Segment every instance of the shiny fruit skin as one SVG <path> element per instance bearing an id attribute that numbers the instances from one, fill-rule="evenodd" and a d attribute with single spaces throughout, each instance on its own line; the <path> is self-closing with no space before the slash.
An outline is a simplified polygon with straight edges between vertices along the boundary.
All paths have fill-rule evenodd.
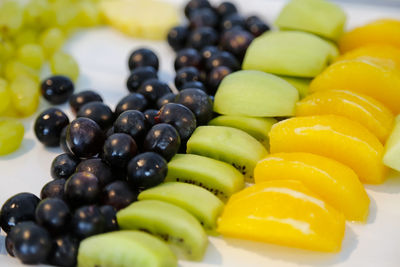
<path id="1" fill-rule="evenodd" d="M 9 242 L 12 244 L 13 254 L 25 264 L 34 264 L 45 263 L 49 254 L 51 250 L 52 245 L 52 241 L 50 235 L 47 230 L 39 226 L 33 222 L 21 222 L 12 229 L 9 234 L 10 236 Z"/>
<path id="2" fill-rule="evenodd" d="M 35 211 L 36 207 L 40 200 L 36 195 L 29 193 L 19 193 L 9 198 L 3 205 L 1 209 L 0 216 L 0 225 L 3 230 L 7 233 L 16 225 L 21 222 L 26 221 L 34 221 L 35 217 Z"/>
<path id="3" fill-rule="evenodd" d="M 114 123 L 114 133 L 125 133 L 130 135 L 134 139 L 137 144 L 141 144 L 141 143 L 145 136 L 148 129 L 148 127 L 146 119 L 142 112 L 135 110 L 129 110 L 124 112 L 118 117 Z"/>
<path id="4" fill-rule="evenodd" d="M 199 81 L 200 79 L 200 74 L 199 70 L 194 67 L 183 67 L 177 71 L 175 78 L 175 85 L 178 89 L 179 88 L 184 84 L 188 82 L 195 81 Z"/>
<path id="5" fill-rule="evenodd" d="M 74 92 L 74 85 L 72 81 L 68 77 L 59 75 L 55 75 L 44 80 L 41 85 L 41 92 L 44 98 L 49 102 L 54 105 L 65 103 Z"/>
<path id="6" fill-rule="evenodd" d="M 229 53 L 230 52 L 222 51 L 224 52 L 218 53 L 208 59 L 205 64 L 206 70 L 211 71 L 212 69 L 216 67 L 223 66 L 230 68 L 232 71 L 236 71 L 240 69 L 240 65 L 238 61 L 233 54 Z"/>
<path id="7" fill-rule="evenodd" d="M 161 97 L 157 100 L 157 108 L 160 109 L 166 104 L 171 103 L 175 103 L 176 94 L 172 93 L 168 93 Z"/>
<path id="8" fill-rule="evenodd" d="M 171 160 L 171 159 L 178 151 L 181 144 L 180 138 L 179 134 L 175 128 L 169 124 L 164 123 L 160 123 L 153 126 L 149 131 L 144 141 L 144 151 L 150 151 L 155 152 L 159 154 L 167 161 Z"/>
<path id="9" fill-rule="evenodd" d="M 120 100 L 117 105 L 115 109 L 115 116 L 117 117 L 122 113 L 125 111 L 130 110 L 138 110 L 143 112 L 147 107 L 148 103 L 146 99 L 142 94 L 136 93 L 131 93 Z"/>
<path id="10" fill-rule="evenodd" d="M 218 6 L 216 9 L 217 12 L 220 17 L 222 18 L 228 15 L 235 13 L 239 12 L 238 11 L 235 5 L 231 2 L 225 1 L 218 5 Z"/>
<path id="11" fill-rule="evenodd" d="M 91 119 L 97 123 L 103 130 L 105 130 L 112 126 L 112 125 L 114 121 L 114 114 L 110 107 L 105 104 L 101 102 L 89 102 L 82 106 L 79 110 L 77 114 L 77 117 L 85 117 Z"/>
<path id="12" fill-rule="evenodd" d="M 119 229 L 118 223 L 117 221 L 116 214 L 117 212 L 115 208 L 109 205 L 105 205 L 100 207 L 100 210 L 105 220 L 106 228 L 105 232 L 115 231 Z"/>
<path id="13" fill-rule="evenodd" d="M 115 133 L 108 137 L 104 144 L 103 150 L 102 157 L 112 168 L 117 169 L 125 169 L 128 163 L 138 152 L 137 146 L 135 141 L 130 135 L 123 133 Z"/>
<path id="14" fill-rule="evenodd" d="M 243 60 L 245 54 L 247 49 L 253 40 L 254 38 L 252 34 L 245 30 L 235 28 L 225 33 L 226 37 L 223 43 L 221 44 L 223 49 L 231 53 L 238 59 L 241 61 Z"/>
<path id="15" fill-rule="evenodd" d="M 40 197 L 41 199 L 52 198 L 57 198 L 64 199 L 64 188 L 66 180 L 64 179 L 55 179 L 57 180 L 53 180 L 45 184 L 42 188 L 40 193 Z"/>
<path id="16" fill-rule="evenodd" d="M 140 86 L 140 87 L 137 92 L 138 93 L 142 94 L 146 99 L 148 103 L 149 107 L 155 107 L 158 99 L 166 94 L 171 93 L 171 89 L 168 85 L 168 84 L 157 79 L 150 79 L 146 81 Z"/>
<path id="17" fill-rule="evenodd" d="M 53 247 L 49 259 L 49 263 L 56 266 L 71 267 L 76 266 L 77 256 L 79 245 L 79 241 L 74 237 L 68 234 L 64 234 L 66 235 L 61 235 L 56 237 L 53 241 Z"/>
<path id="18" fill-rule="evenodd" d="M 61 130 L 62 132 L 63 128 L 69 124 L 69 119 L 64 112 L 57 108 L 49 108 L 41 113 L 36 119 L 34 127 L 35 134 L 39 141 L 46 146 L 59 146 L 60 142 Z"/>
<path id="19" fill-rule="evenodd" d="M 75 211 L 73 216 L 71 226 L 72 224 L 72 231 L 79 239 L 83 239 L 93 235 L 99 234 L 104 232 L 106 226 L 104 217 L 98 207 L 94 205 L 86 206 L 81 207 Z"/>
<path id="20" fill-rule="evenodd" d="M 64 193 L 66 200 L 71 206 L 75 207 L 79 207 L 88 204 L 93 204 L 97 202 L 100 196 L 100 185 L 97 177 L 91 173 L 87 172 L 78 172 L 74 174 L 66 181 L 64 189 Z"/>
<path id="21" fill-rule="evenodd" d="M 233 13 L 223 18 L 220 24 L 220 29 L 222 32 L 225 31 L 230 30 L 234 28 L 244 28 L 245 26 L 245 20 L 242 16 L 237 13 Z"/>
<path id="22" fill-rule="evenodd" d="M 62 199 L 58 198 L 47 198 L 41 201 L 40 201 L 36 209 L 35 214 L 35 218 L 37 223 L 41 226 L 48 230 L 51 234 L 62 233 L 69 226 L 71 215 L 70 210 L 68 206 Z"/>
<path id="23" fill-rule="evenodd" d="M 166 176 L 167 172 L 167 163 L 165 159 L 156 153 L 152 152 L 146 152 L 136 156 L 129 162 L 128 167 L 128 171 L 127 180 L 132 188 L 137 188 L 143 190 L 153 187 L 163 182 Z"/>
<path id="24" fill-rule="evenodd" d="M 10 118 L 8 119 L 0 119 L 0 155 L 5 155 L 11 153 L 15 151 L 20 147 L 23 140 L 24 134 L 24 128 L 23 124 L 19 120 Z"/>
<path id="25" fill-rule="evenodd" d="M 178 51 L 184 48 L 189 34 L 189 29 L 185 26 L 176 26 L 171 29 L 168 33 L 167 38 L 168 43 L 174 51 Z"/>
<path id="26" fill-rule="evenodd" d="M 213 105 L 211 100 L 209 96 L 205 92 L 198 89 L 184 89 L 178 94 L 176 98 L 176 102 L 185 106 L 191 110 L 195 114 L 196 118 L 197 125 L 204 125 L 208 123 L 211 119 L 213 115 Z"/>
<path id="27" fill-rule="evenodd" d="M 67 130 L 69 126 L 70 125 L 65 126 L 61 131 L 60 138 L 60 142 L 59 144 L 61 149 L 66 153 L 68 153 L 73 154 L 71 150 L 69 148 L 66 141 Z"/>
<path id="28" fill-rule="evenodd" d="M 148 66 L 152 67 L 156 70 L 158 70 L 159 66 L 159 61 L 157 56 L 152 50 L 145 48 L 141 48 L 132 52 L 130 56 L 129 55 L 128 63 L 129 69 L 132 70 L 138 67 Z"/>
<path id="29" fill-rule="evenodd" d="M 68 153 L 64 153 L 59 155 L 53 160 L 53 161 L 51 165 L 51 176 L 55 179 L 66 179 L 70 177 L 75 171 L 76 167 L 79 163 L 79 159 L 78 159 L 73 155 Z"/>
<path id="30" fill-rule="evenodd" d="M 158 110 L 154 109 L 148 109 L 143 112 L 143 113 L 149 126 L 150 127 L 154 126 L 157 122 L 156 122 L 155 118 L 158 114 Z"/>
<path id="31" fill-rule="evenodd" d="M 159 122 L 171 124 L 178 131 L 182 141 L 187 140 L 195 129 L 197 124 L 196 122 L 196 118 L 192 111 L 183 105 L 174 103 L 168 103 L 161 108 L 158 117 L 155 119 Z"/>
<path id="32" fill-rule="evenodd" d="M 180 91 L 186 89 L 199 89 L 205 92 L 207 91 L 206 87 L 205 86 L 202 82 L 198 81 L 190 81 L 192 82 L 187 82 L 183 84 L 180 88 L 176 88 Z"/>
<path id="33" fill-rule="evenodd" d="M 86 90 L 73 94 L 69 99 L 69 104 L 71 109 L 74 114 L 76 114 L 82 106 L 90 102 L 95 102 L 95 101 L 99 102 L 103 102 L 103 100 L 101 96 L 97 93 L 91 90 Z"/>
<path id="34" fill-rule="evenodd" d="M 195 10 L 190 14 L 189 18 L 190 28 L 195 29 L 201 28 L 204 27 L 209 27 L 213 28 L 217 26 L 219 22 L 219 18 L 215 11 L 209 8 L 200 8 L 202 9 Z"/>
<path id="35" fill-rule="evenodd" d="M 176 71 L 184 67 L 191 67 L 200 68 L 201 64 L 201 59 L 202 59 L 200 54 L 196 49 L 192 48 L 185 48 L 179 51 L 178 50 L 174 63 L 174 67 Z"/>
<path id="36" fill-rule="evenodd" d="M 207 0 L 189 0 L 184 9 L 184 13 L 187 18 L 189 18 L 191 13 L 196 10 L 203 8 L 207 8 L 211 9 L 212 7 L 209 1 Z"/>
<path id="37" fill-rule="evenodd" d="M 200 27 L 191 32 L 191 33 L 188 40 L 188 45 L 198 50 L 200 50 L 205 47 L 208 46 L 212 46 L 217 44 L 218 40 L 218 33 L 213 28 L 209 27 Z"/>
<path id="38" fill-rule="evenodd" d="M 207 86 L 208 84 L 208 92 L 212 95 L 214 95 L 220 84 L 225 77 L 231 73 L 232 73 L 232 71 L 229 67 L 223 66 L 219 66 L 217 67 L 212 69 L 209 74 L 208 77 Z"/>
<path id="39" fill-rule="evenodd" d="M 117 211 L 128 206 L 131 203 L 137 200 L 138 193 L 130 188 L 127 182 L 118 180 L 111 183 L 104 187 L 102 194 L 101 203 L 104 205 L 109 205 L 116 209 Z"/>
<path id="40" fill-rule="evenodd" d="M 93 174 L 98 178 L 100 186 L 104 186 L 114 181 L 114 177 L 111 169 L 110 166 L 105 163 L 102 159 L 97 158 L 93 158 L 91 159 L 87 159 L 80 162 L 76 168 L 76 172 L 88 172 Z"/>
<path id="41" fill-rule="evenodd" d="M 139 67 L 131 71 L 131 73 L 127 80 L 126 84 L 129 91 L 132 92 L 136 92 L 143 83 L 144 82 L 149 79 L 153 78 L 157 78 L 157 74 L 156 70 L 152 67 L 148 66 L 143 66 L 145 67 Z"/>
<path id="42" fill-rule="evenodd" d="M 263 21 L 257 16 L 251 16 L 247 18 L 245 22 L 246 26 L 246 28 L 254 37 L 258 37 L 259 36 L 265 32 L 270 30 L 270 27 Z"/>
<path id="43" fill-rule="evenodd" d="M 104 142 L 104 135 L 101 129 L 96 122 L 88 118 L 78 118 L 71 122 L 67 130 L 67 136 L 66 140 L 69 148 L 74 154 L 76 156 L 80 158 L 86 158 L 94 156 L 100 152 Z"/>

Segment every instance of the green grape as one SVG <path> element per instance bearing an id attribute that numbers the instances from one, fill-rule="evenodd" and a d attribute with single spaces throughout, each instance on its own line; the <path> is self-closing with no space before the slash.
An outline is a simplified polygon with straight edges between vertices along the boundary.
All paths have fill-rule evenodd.
<path id="1" fill-rule="evenodd" d="M 98 5 L 92 2 L 87 1 L 83 1 L 76 4 L 78 11 L 76 20 L 79 22 L 79 26 L 84 27 L 92 27 L 100 24 L 100 13 L 98 7 Z"/>
<path id="2" fill-rule="evenodd" d="M 20 76 L 12 80 L 9 87 L 11 91 L 12 104 L 14 108 L 18 113 L 19 115 L 24 117 L 33 114 L 37 109 L 39 102 L 39 98 L 40 94 L 38 81 L 35 80 L 26 76 Z"/>
<path id="3" fill-rule="evenodd" d="M 0 115 L 2 115 L 9 107 L 11 100 L 11 93 L 8 87 L 8 84 L 6 80 L 1 78 L 0 79 Z"/>
<path id="4" fill-rule="evenodd" d="M 2 118 L 4 119 L 0 119 L 0 155 L 5 155 L 13 152 L 19 148 L 22 142 L 24 134 L 24 128 L 23 124 L 19 121 L 15 119 L 9 119 L 11 118 L 6 119 Z"/>
<path id="5" fill-rule="evenodd" d="M 75 59 L 70 55 L 66 53 L 59 51 L 61 52 L 56 52 L 53 56 L 50 61 L 50 65 L 52 73 L 55 74 L 65 75 L 75 81 L 76 81 L 79 75 L 79 67 Z"/>
<path id="6" fill-rule="evenodd" d="M 55 24 L 65 32 L 70 32 L 76 28 L 78 24 L 76 20 L 77 16 L 77 11 L 78 11 L 75 5 L 67 1 L 57 1 L 51 4 L 51 8 L 52 12 L 56 14 L 55 19 Z"/>
<path id="7" fill-rule="evenodd" d="M 18 52 L 18 58 L 20 62 L 26 65 L 35 69 L 40 69 L 45 59 L 44 53 L 43 50 L 41 46 L 36 44 L 27 44 L 20 47 L 17 52 Z"/>
<path id="8" fill-rule="evenodd" d="M 7 62 L 6 61 L 4 68 L 4 74 L 6 79 L 10 81 L 15 79 L 20 76 L 25 76 L 37 81 L 39 81 L 39 71 L 32 68 L 24 64 L 17 60 L 11 60 Z"/>
<path id="9" fill-rule="evenodd" d="M 40 45 L 41 45 L 45 53 L 48 57 L 52 56 L 54 52 L 58 51 L 61 47 L 62 46 L 65 39 L 64 33 L 58 28 L 49 28 L 42 33 L 39 38 Z"/>
<path id="10" fill-rule="evenodd" d="M 23 45 L 32 43 L 36 43 L 38 34 L 38 31 L 34 29 L 28 28 L 27 29 L 23 29 L 15 36 L 15 40 L 14 41 L 17 47 L 19 47 Z"/>
<path id="11" fill-rule="evenodd" d="M 51 21 L 50 20 L 50 9 L 49 2 L 46 0 L 30 0 L 26 5 L 24 11 L 24 17 L 25 25 L 30 26 L 28 27 L 33 27 L 36 29 L 41 29 L 45 27 L 50 25 Z"/>
<path id="12" fill-rule="evenodd" d="M 23 24 L 23 14 L 24 10 L 22 5 L 17 1 L 7 0 L 9 1 L 0 1 L 0 28 L 3 34 L 6 35 L 12 35 L 18 32 L 18 31 L 21 27 Z"/>
<path id="13" fill-rule="evenodd" d="M 5 39 L 0 39 L 0 61 L 4 62 L 3 63 L 14 56 L 15 52 L 15 47 L 13 43 L 9 40 Z"/>

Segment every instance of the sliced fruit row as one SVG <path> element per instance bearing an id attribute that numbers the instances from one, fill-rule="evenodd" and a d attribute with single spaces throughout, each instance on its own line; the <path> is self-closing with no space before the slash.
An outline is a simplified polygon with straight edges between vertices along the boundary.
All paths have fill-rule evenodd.
<path id="1" fill-rule="evenodd" d="M 330 251 L 337 251 L 344 235 L 344 216 L 347 220 L 364 222 L 368 217 L 370 199 L 360 182 L 378 184 L 385 180 L 387 170 L 381 161 L 384 154 L 384 145 L 393 128 L 394 116 L 392 112 L 396 112 L 397 90 L 398 68 L 398 49 L 388 45 L 378 45 L 374 44 L 342 56 L 315 78 L 311 83 L 309 92 L 315 92 L 296 103 L 295 114 L 300 117 L 288 119 L 272 125 L 269 136 L 271 154 L 257 164 L 254 175 L 256 185 L 234 194 L 227 204 L 218 224 L 218 231 L 227 236 L 263 241 L 315 250 Z M 258 62 L 253 55 L 253 63 L 258 69 L 283 75 L 289 75 L 275 70 L 271 60 L 265 59 L 266 63 Z M 292 1 L 280 15 L 291 22 L 287 14 L 297 13 L 294 8 L 298 3 L 315 1 Z M 325 214 L 312 212 L 304 207 L 304 203 L 309 201 L 325 209 Z M 392 141 L 400 139 L 395 129 L 390 138 L 390 150 L 397 152 L 398 142 Z M 309 191 L 293 190 L 294 180 Z M 317 226 L 321 222 L 330 229 L 326 233 Z M 312 199 L 311 191 L 317 194 Z M 233 115 L 226 111 L 223 115 Z M 284 209 L 280 203 L 285 202 Z M 330 228 L 330 224 L 338 227 Z M 262 44 L 257 49 L 261 51 Z M 328 212 L 330 218 L 325 217 Z M 241 83 L 246 84 L 243 78 Z M 290 197 L 296 200 L 289 201 Z"/>

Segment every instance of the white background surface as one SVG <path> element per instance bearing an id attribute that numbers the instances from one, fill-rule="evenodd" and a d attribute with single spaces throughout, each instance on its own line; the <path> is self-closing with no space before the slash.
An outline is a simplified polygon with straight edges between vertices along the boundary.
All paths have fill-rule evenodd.
<path id="1" fill-rule="evenodd" d="M 382 186 L 367 186 L 367 191 L 371 199 L 370 214 L 368 222 L 364 225 L 347 223 L 346 233 L 341 252 L 337 254 L 328 254 L 306 251 L 247 241 L 216 238 L 210 238 L 210 244 L 204 259 L 201 263 L 180 262 L 180 266 L 200 266 L 204 267 L 219 266 L 371 266 L 400 266 L 400 175 L 394 174 Z M 125 81 L 128 74 L 127 59 L 130 51 L 143 46 L 149 46 L 158 53 L 161 63 L 159 76 L 163 80 L 171 83 L 174 77 L 173 66 L 174 54 L 165 42 L 154 42 L 131 39 L 106 27 L 78 33 L 65 45 L 65 50 L 70 52 L 78 60 L 81 70 L 80 79 L 76 85 L 77 91 L 89 88 L 94 89 L 100 93 L 107 104 L 113 106 L 128 92 L 125 86 Z M 51 161 L 57 155 L 61 153 L 61 149 L 47 149 L 36 140 L 31 127 L 35 116 L 25 120 L 26 133 L 21 149 L 16 153 L 0 158 L 0 205 L 11 196 L 22 191 L 32 192 L 38 195 L 42 186 L 51 179 L 50 170 Z M 368 6 L 341 4 L 347 12 L 349 28 L 383 17 L 400 18 L 400 7 L 385 8 L 378 5 Z M 257 14 L 272 23 L 283 5 L 283 1 L 244 0 L 236 1 L 242 13 L 246 15 Z M 0 237 L 0 266 L 21 266 L 17 260 L 8 256 L 4 247 L 4 232 Z M 63 109 L 73 118 L 66 105 L 61 105 Z M 40 111 L 48 106 L 42 101 Z M 175 4 L 182 5 L 183 1 L 175 0 Z"/>

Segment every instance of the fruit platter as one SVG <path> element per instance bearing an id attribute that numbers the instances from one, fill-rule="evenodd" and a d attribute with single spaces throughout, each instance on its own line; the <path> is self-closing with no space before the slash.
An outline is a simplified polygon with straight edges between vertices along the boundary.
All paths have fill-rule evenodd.
<path id="1" fill-rule="evenodd" d="M 235 0 L 230 1 L 196 0 L 38 0 L 19 1 L 5 0 L 0 4 L 0 266 L 154 267 L 229 266 L 400 266 L 400 105 L 400 5 L 322 0 Z"/>

